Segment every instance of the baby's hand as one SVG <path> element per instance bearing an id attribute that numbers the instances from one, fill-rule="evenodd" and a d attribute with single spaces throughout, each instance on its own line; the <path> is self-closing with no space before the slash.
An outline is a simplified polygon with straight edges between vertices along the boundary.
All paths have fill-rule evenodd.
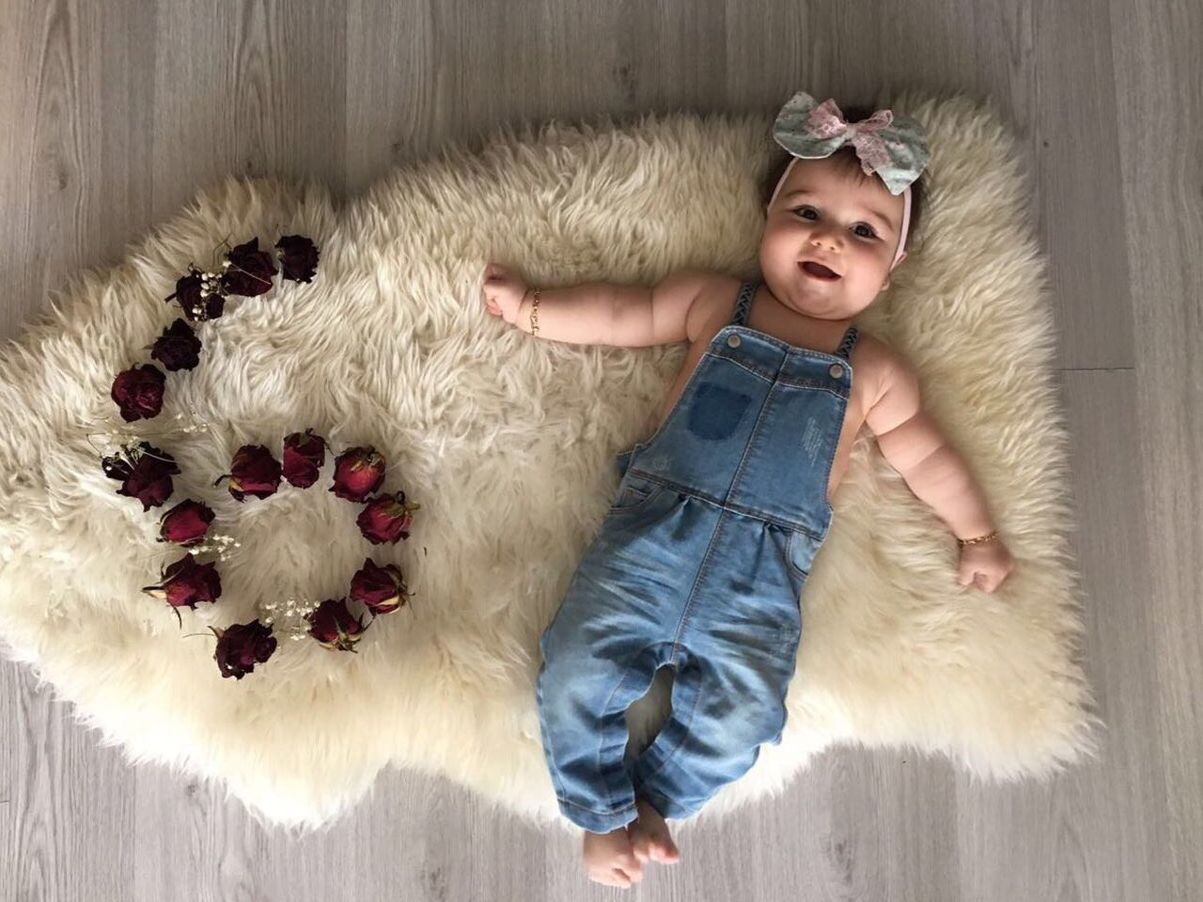
<path id="1" fill-rule="evenodd" d="M 483 288 L 488 312 L 493 315 L 502 317 L 507 323 L 514 324 L 518 317 L 520 307 L 528 288 L 524 281 L 500 265 L 489 262 L 485 268 Z"/>
<path id="2" fill-rule="evenodd" d="M 963 586 L 973 585 L 988 593 L 993 593 L 1014 568 L 1014 562 L 1006 547 L 999 537 L 986 542 L 962 547 L 957 581 Z"/>

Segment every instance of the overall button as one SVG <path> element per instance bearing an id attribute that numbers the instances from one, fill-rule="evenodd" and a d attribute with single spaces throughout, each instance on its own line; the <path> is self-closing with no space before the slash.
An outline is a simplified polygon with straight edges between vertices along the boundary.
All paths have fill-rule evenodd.
<path id="1" fill-rule="evenodd" d="M 737 347 L 740 345 L 741 341 L 740 337 L 735 334 L 731 334 L 727 340 L 727 344 L 731 347 Z"/>
<path id="2" fill-rule="evenodd" d="M 843 367 L 839 364 L 832 364 L 828 371 L 833 378 L 840 378 L 844 373 Z"/>

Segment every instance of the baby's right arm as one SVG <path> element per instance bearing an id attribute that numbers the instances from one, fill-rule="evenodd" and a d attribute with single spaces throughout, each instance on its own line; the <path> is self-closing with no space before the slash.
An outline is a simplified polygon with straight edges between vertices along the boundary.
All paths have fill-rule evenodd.
<path id="1" fill-rule="evenodd" d="M 597 282 L 552 289 L 540 289 L 537 317 L 538 337 L 573 343 L 636 347 L 687 341 L 692 337 L 687 326 L 688 312 L 711 274 L 694 270 L 682 270 L 669 275 L 652 288 Z M 484 289 L 489 310 L 526 332 L 532 332 L 531 313 L 534 304 L 534 290 L 495 264 L 488 264 Z"/>

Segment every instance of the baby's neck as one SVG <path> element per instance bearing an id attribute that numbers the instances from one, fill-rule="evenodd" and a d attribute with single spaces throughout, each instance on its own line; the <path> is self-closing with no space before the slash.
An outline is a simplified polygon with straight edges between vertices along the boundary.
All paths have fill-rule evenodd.
<path id="1" fill-rule="evenodd" d="M 763 298 L 758 304 L 754 298 L 749 323 L 753 317 L 769 326 L 766 330 L 781 336 L 794 345 L 816 348 L 837 347 L 853 321 L 852 317 L 829 319 L 813 316 L 798 310 L 780 301 L 771 293 L 766 285 L 761 284 L 758 294 L 763 291 Z"/>

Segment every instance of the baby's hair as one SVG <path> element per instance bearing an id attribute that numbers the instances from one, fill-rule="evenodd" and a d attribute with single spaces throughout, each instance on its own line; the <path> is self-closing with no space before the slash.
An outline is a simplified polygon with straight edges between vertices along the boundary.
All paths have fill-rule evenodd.
<path id="1" fill-rule="evenodd" d="M 781 147 L 774 143 L 777 152 L 760 186 L 762 208 L 767 206 L 779 179 L 793 157 Z M 925 176 L 921 175 L 910 187 L 912 192 L 910 222 L 904 250 L 911 247 L 922 216 Z M 842 170 L 855 175 L 863 182 L 879 176 L 864 173 L 854 147 L 845 144 L 829 158 Z M 841 107 L 846 122 L 856 122 L 870 117 L 874 111 L 863 107 Z"/>

